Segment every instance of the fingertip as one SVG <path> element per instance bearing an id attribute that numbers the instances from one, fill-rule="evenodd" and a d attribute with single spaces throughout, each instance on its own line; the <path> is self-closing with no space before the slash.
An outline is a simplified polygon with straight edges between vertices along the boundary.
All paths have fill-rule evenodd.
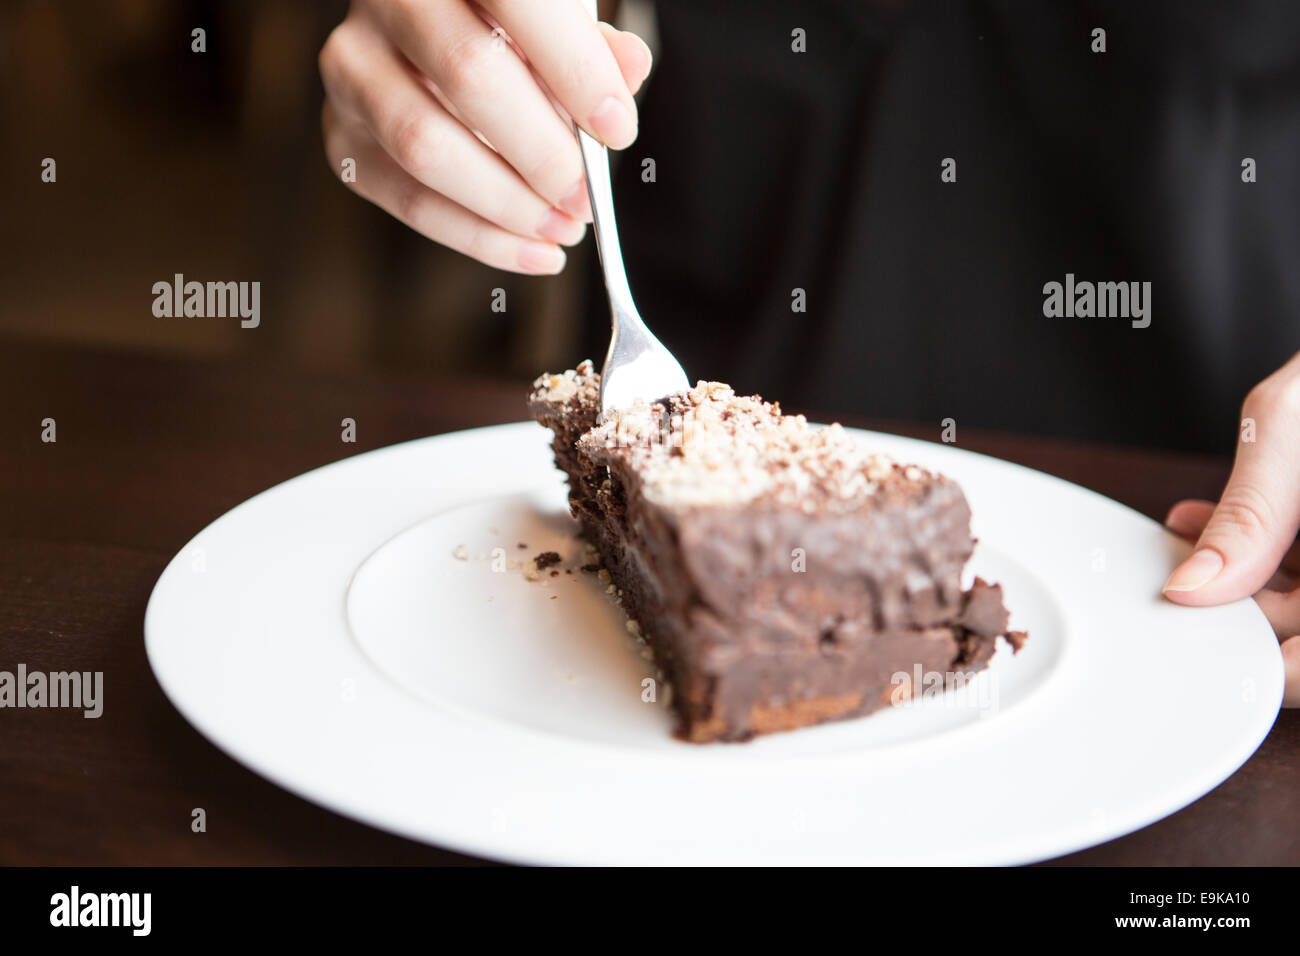
<path id="1" fill-rule="evenodd" d="M 1214 506 L 1211 502 L 1195 499 L 1185 499 L 1174 504 L 1170 509 L 1163 523 L 1171 531 L 1184 537 L 1194 538 L 1202 532 L 1213 512 Z"/>
<path id="2" fill-rule="evenodd" d="M 638 91 L 648 77 L 653 65 L 653 55 L 647 43 L 638 35 L 630 31 L 622 31 L 603 21 L 599 26 L 614 57 L 629 91 L 634 94 Z"/>
<path id="3" fill-rule="evenodd" d="M 584 223 L 591 222 L 593 217 L 586 180 L 583 176 L 561 200 L 558 207 L 576 220 Z"/>
<path id="4" fill-rule="evenodd" d="M 1281 644 L 1281 648 L 1284 665 L 1285 677 L 1285 688 L 1283 702 L 1284 707 L 1293 708 L 1300 707 L 1300 634 L 1289 638 Z"/>
<path id="5" fill-rule="evenodd" d="M 637 134 L 637 121 L 634 108 L 630 108 L 616 96 L 606 96 L 588 118 L 587 127 L 596 137 L 609 148 L 617 150 L 625 149 L 635 141 Z"/>
<path id="6" fill-rule="evenodd" d="M 567 260 L 566 254 L 558 245 L 532 240 L 527 240 L 522 243 L 517 256 L 517 262 L 520 270 L 526 273 L 536 275 L 554 275 L 563 270 Z"/>
<path id="7" fill-rule="evenodd" d="M 621 31 L 621 36 L 625 38 L 629 56 L 625 72 L 630 91 L 636 93 L 648 77 L 653 65 L 653 55 L 647 43 L 638 35 L 629 31 Z"/>
<path id="8" fill-rule="evenodd" d="M 549 208 L 536 230 L 537 235 L 560 245 L 576 245 L 584 238 L 586 231 L 586 224 L 558 209 Z"/>

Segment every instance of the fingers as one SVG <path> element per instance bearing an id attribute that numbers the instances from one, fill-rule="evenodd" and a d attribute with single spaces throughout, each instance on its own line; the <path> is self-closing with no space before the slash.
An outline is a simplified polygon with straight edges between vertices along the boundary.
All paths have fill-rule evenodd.
<path id="1" fill-rule="evenodd" d="M 1199 538 L 1215 509 L 1214 503 L 1202 500 L 1190 499 L 1176 503 L 1171 509 L 1165 521 L 1166 527 L 1179 536 L 1194 542 Z M 1277 573 L 1267 582 L 1266 587 L 1273 590 L 1291 590 L 1300 584 L 1300 540 L 1291 546 L 1282 559 Z"/>
<path id="2" fill-rule="evenodd" d="M 337 169 L 343 157 L 353 157 L 356 162 L 357 176 L 350 188 L 426 237 L 496 268 L 528 274 L 553 274 L 563 270 L 566 258 L 564 252 L 555 244 L 517 235 L 500 227 L 426 186 L 399 166 L 361 123 L 349 124 L 341 121 L 328 103 L 322 115 L 326 150 L 332 166 Z"/>
<path id="3" fill-rule="evenodd" d="M 652 55 L 650 49 L 642 39 L 634 33 L 618 30 L 610 24 L 602 22 L 598 26 L 617 63 L 630 93 L 636 94 L 649 75 L 652 65 Z"/>
<path id="4" fill-rule="evenodd" d="M 1187 499 L 1177 503 L 1172 507 L 1165 520 L 1165 526 L 1179 536 L 1193 540 L 1197 539 L 1208 523 L 1215 506 L 1213 502 L 1197 499 Z"/>
<path id="5" fill-rule="evenodd" d="M 1300 707 L 1300 591 L 1281 593 L 1265 590 L 1256 595 L 1256 600 L 1280 639 L 1285 671 L 1285 688 L 1283 705 L 1287 707 Z"/>
<path id="6" fill-rule="evenodd" d="M 1286 593 L 1270 590 L 1261 590 L 1254 598 L 1274 629 L 1279 638 L 1288 638 L 1294 635 L 1300 635 L 1300 590 Z"/>
<path id="7" fill-rule="evenodd" d="M 523 50 L 529 62 L 564 109 L 582 127 L 612 149 L 625 149 L 637 136 L 637 108 L 618 61 L 597 24 L 577 0 L 480 0 L 481 4 Z"/>
<path id="8" fill-rule="evenodd" d="M 1285 673 L 1285 688 L 1283 706 L 1292 708 L 1300 706 L 1300 635 L 1289 638 L 1281 646 L 1284 663 Z"/>
<path id="9" fill-rule="evenodd" d="M 347 64 L 330 65 L 331 103 L 368 129 L 371 136 L 410 176 L 464 208 L 510 232 L 565 244 L 576 244 L 586 232 L 581 222 L 554 208 L 528 186 L 504 160 L 451 115 L 386 41 L 373 31 L 361 27 L 351 41 Z"/>
<path id="10" fill-rule="evenodd" d="M 575 218 L 589 221 L 590 213 L 578 147 L 570 126 L 562 119 L 510 43 L 462 0 L 405 0 L 376 8 L 385 32 L 417 69 L 427 76 L 473 129 L 477 130 L 538 195 Z"/>
<path id="11" fill-rule="evenodd" d="M 1200 606 L 1223 603 L 1253 594 L 1267 583 L 1294 541 L 1300 525 L 1300 355 L 1251 391 L 1243 407 L 1243 417 L 1254 421 L 1252 440 L 1240 440 L 1235 463 L 1224 493 L 1205 526 L 1193 555 L 1173 572 L 1165 586 L 1165 596 L 1177 603 Z"/>

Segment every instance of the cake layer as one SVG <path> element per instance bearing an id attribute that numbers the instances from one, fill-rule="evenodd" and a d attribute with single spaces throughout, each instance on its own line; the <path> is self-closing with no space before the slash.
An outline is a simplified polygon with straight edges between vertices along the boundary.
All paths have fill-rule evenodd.
<path id="1" fill-rule="evenodd" d="M 901 676 L 921 670 L 951 684 L 985 665 L 1007 624 L 999 588 L 979 582 L 968 592 L 960 588 L 962 568 L 973 550 L 969 509 L 959 487 L 947 479 L 872 453 L 837 425 L 819 429 L 756 398 L 737 397 L 728 387 L 710 382 L 652 405 L 638 405 L 597 424 L 600 380 L 588 362 L 573 371 L 537 379 L 529 402 L 532 415 L 553 430 L 556 461 L 569 477 L 571 507 L 672 683 L 681 736 L 691 740 L 743 740 L 757 734 L 870 712 L 909 695 Z"/>

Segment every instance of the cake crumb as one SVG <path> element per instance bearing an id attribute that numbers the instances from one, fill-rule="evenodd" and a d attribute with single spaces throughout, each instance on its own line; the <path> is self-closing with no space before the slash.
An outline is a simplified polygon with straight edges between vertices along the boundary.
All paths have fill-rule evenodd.
<path id="1" fill-rule="evenodd" d="M 560 563 L 562 559 L 558 553 L 553 551 L 544 551 L 534 557 L 533 561 L 539 569 L 546 569 L 551 567 Z"/>
<path id="2" fill-rule="evenodd" d="M 601 568 L 597 571 L 598 578 L 603 582 L 607 584 L 611 582 L 611 577 L 610 573 L 607 569 Z"/>
<path id="3" fill-rule="evenodd" d="M 529 561 L 523 565 L 523 575 L 526 581 L 536 581 L 540 579 L 540 574 L 536 566 L 535 562 Z"/>
<path id="4" fill-rule="evenodd" d="M 453 557 L 462 561 L 467 561 L 471 558 L 468 550 L 464 544 L 461 544 L 456 546 L 452 553 Z"/>
<path id="5" fill-rule="evenodd" d="M 527 549 L 527 543 L 522 541 L 517 543 L 517 547 L 522 550 Z"/>
<path id="6" fill-rule="evenodd" d="M 637 620 L 633 618 L 629 618 L 626 622 L 626 630 L 634 636 L 639 638 L 642 634 L 641 626 Z"/>

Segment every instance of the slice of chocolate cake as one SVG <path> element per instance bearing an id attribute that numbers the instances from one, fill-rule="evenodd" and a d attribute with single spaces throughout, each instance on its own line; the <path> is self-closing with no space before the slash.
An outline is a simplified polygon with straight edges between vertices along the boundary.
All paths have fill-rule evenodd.
<path id="1" fill-rule="evenodd" d="M 873 453 L 836 424 L 819 429 L 755 397 L 739 397 L 726 385 L 702 382 L 691 391 L 615 413 L 598 425 L 599 378 L 589 361 L 561 375 L 545 375 L 536 380 L 529 404 L 531 415 L 553 431 L 555 460 L 570 480 L 570 505 L 671 683 L 680 736 L 693 742 L 729 741 L 867 713 L 909 698 L 917 671 L 950 687 L 986 666 L 1001 635 L 1018 651 L 1025 635 L 1008 632 L 1000 588 L 977 579 L 969 591 L 961 588 L 961 571 L 973 551 L 968 504 L 955 482 Z"/>

